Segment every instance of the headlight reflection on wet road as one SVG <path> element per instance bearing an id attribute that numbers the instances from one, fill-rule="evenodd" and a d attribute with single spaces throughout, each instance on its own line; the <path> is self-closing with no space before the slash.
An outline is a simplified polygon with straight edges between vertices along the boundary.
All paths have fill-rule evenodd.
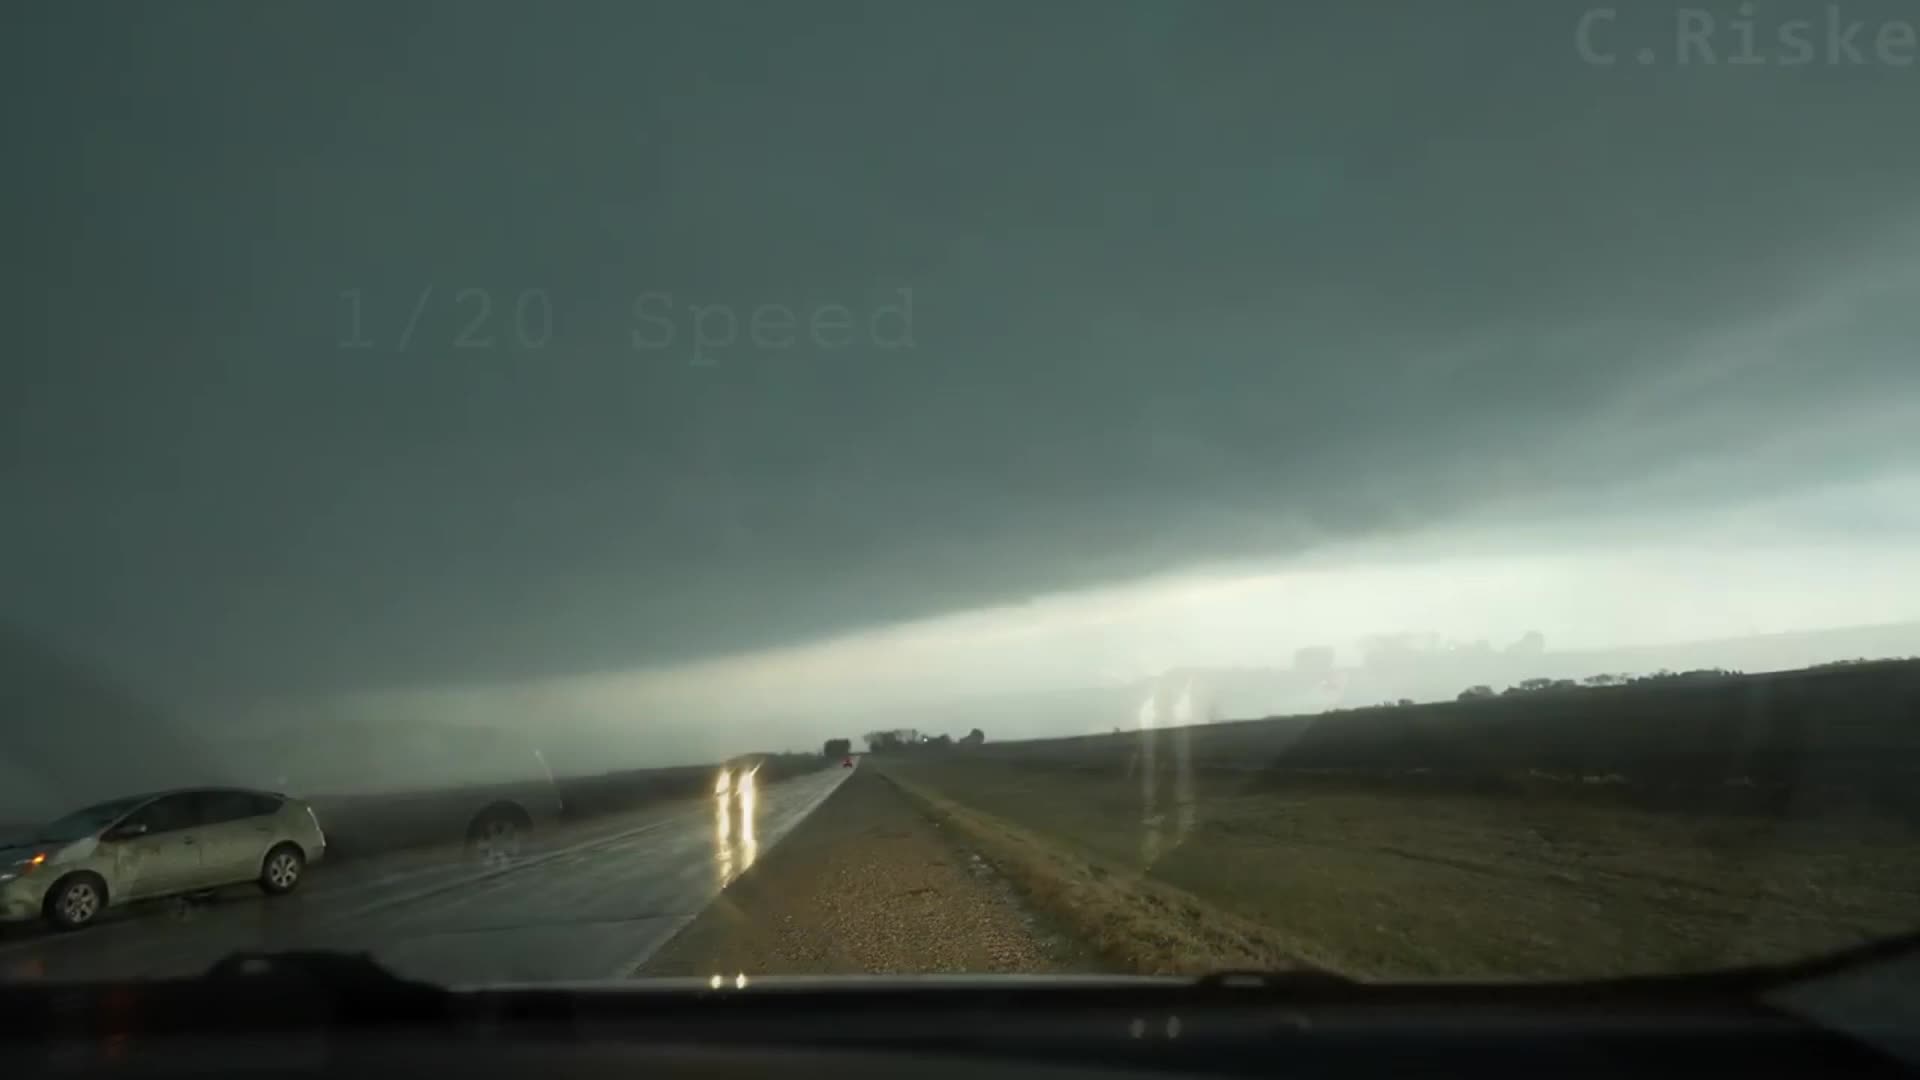
<path id="1" fill-rule="evenodd" d="M 720 886 L 724 888 L 753 865 L 757 855 L 756 820 L 756 767 L 736 773 L 722 770 L 715 784 L 715 864 Z"/>

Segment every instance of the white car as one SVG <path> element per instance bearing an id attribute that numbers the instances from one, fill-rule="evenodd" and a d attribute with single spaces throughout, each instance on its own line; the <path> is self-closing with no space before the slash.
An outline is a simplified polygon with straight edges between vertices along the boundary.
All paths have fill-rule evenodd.
<path id="1" fill-rule="evenodd" d="M 316 817 L 304 802 L 278 794 L 230 788 L 198 788 L 148 794 L 95 804 L 34 830 L 29 841 L 0 849 L 0 921 L 15 922 L 43 918 L 60 930 L 78 929 L 94 921 L 108 907 L 253 881 L 271 896 L 288 893 L 298 886 L 308 865 L 324 856 L 326 840 Z"/>

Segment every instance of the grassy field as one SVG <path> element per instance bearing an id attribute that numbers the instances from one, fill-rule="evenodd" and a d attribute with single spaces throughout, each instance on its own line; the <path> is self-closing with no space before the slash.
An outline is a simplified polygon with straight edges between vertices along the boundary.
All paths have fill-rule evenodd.
<path id="1" fill-rule="evenodd" d="M 1647 770 L 1616 754 L 1606 774 L 1562 756 L 1562 772 L 1520 767 L 1509 745 L 1488 749 L 1500 770 L 1427 771 L 1377 722 L 1366 736 L 1395 769 L 1366 769 L 1364 754 L 1350 754 L 1338 769 L 1297 755 L 1302 747 L 1326 746 L 1339 717 L 1274 722 L 1264 749 L 1259 725 L 1233 725 L 997 746 L 973 753 L 877 755 L 868 761 L 960 831 L 1040 906 L 1073 924 L 1117 966 L 1147 971 L 1185 971 L 1295 963 L 1369 976 L 1567 977 L 1699 969 L 1745 962 L 1786 960 L 1920 927 L 1920 829 L 1905 798 L 1879 806 L 1828 789 L 1779 784 L 1781 756 L 1735 727 L 1736 751 L 1689 754 L 1712 765 L 1689 773 L 1668 756 Z M 1908 759 L 1888 748 L 1874 776 L 1851 746 L 1830 761 L 1809 749 L 1796 758 L 1801 775 L 1858 778 L 1854 791 L 1892 790 Z M 1456 709 L 1396 720 L 1431 746 L 1444 746 L 1448 714 L 1473 722 L 1516 707 L 1500 702 L 1480 714 Z M 1773 779 L 1752 777 L 1756 759 L 1773 762 Z M 1470 766 L 1473 754 L 1448 747 L 1447 761 Z M 1752 702 L 1752 682 L 1723 690 Z"/>

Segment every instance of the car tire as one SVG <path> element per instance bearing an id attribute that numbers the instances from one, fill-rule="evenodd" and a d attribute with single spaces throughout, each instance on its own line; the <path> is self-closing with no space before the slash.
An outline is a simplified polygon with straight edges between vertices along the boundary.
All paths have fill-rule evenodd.
<path id="1" fill-rule="evenodd" d="M 483 865 L 501 867 L 510 865 L 520 857 L 533 824 L 525 811 L 516 805 L 502 803 L 490 806 L 475 816 L 468 829 L 467 845 L 470 856 Z"/>
<path id="2" fill-rule="evenodd" d="M 93 923 L 108 905 L 105 881 L 93 873 L 82 872 L 72 874 L 60 880 L 48 891 L 44 904 L 45 918 L 55 929 L 63 931 L 79 930 Z"/>
<path id="3" fill-rule="evenodd" d="M 283 843 L 272 848 L 263 859 L 258 884 L 267 895 L 284 895 L 295 890 L 303 879 L 306 859 L 298 846 L 290 843 Z"/>

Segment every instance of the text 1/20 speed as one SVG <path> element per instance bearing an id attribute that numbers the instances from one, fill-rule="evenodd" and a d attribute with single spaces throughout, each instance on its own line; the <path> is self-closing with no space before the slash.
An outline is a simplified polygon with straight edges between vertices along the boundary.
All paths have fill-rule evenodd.
<path id="1" fill-rule="evenodd" d="M 344 350 L 387 350 L 404 352 L 418 345 L 482 350 L 509 347 L 532 350 L 544 349 L 553 339 L 554 315 L 552 300 L 545 289 L 524 289 L 498 303 L 489 289 L 461 288 L 436 306 L 436 287 L 428 285 L 415 296 L 403 322 L 395 327 L 392 319 L 383 319 L 359 287 L 340 292 L 345 325 L 337 346 Z"/>

